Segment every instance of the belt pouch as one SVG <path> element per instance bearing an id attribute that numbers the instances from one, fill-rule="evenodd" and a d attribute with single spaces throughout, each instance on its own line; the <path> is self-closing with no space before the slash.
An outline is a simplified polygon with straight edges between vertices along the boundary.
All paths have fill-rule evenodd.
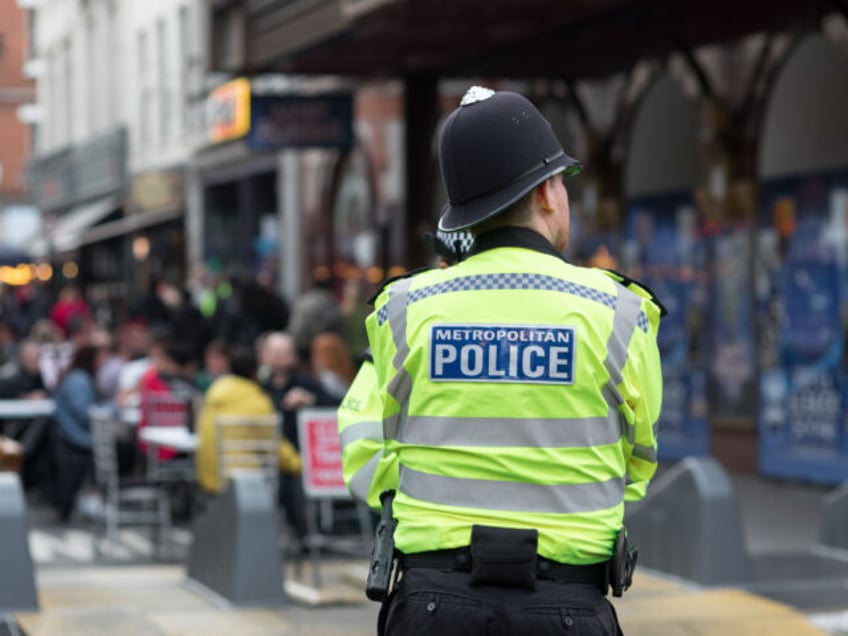
<path id="1" fill-rule="evenodd" d="M 535 590 L 538 534 L 537 529 L 513 529 L 474 525 L 471 534 L 471 585 L 489 585 L 525 588 L 531 590 Z"/>

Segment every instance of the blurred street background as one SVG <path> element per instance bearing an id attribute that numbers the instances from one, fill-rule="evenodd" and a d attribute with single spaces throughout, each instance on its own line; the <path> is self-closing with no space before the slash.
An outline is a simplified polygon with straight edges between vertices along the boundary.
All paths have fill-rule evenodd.
<path id="1" fill-rule="evenodd" d="M 372 633 L 377 609 L 361 593 L 373 517 L 331 488 L 317 493 L 303 468 L 324 455 L 304 445 L 300 431 L 333 447 L 330 422 L 367 345 L 363 322 L 370 297 L 385 278 L 435 263 L 424 236 L 434 230 L 444 201 L 436 154 L 439 125 L 473 83 L 526 94 L 548 118 L 567 152 L 586 166 L 568 186 L 573 228 L 566 256 L 573 263 L 615 269 L 650 286 L 669 310 L 660 333 L 665 388 L 655 500 L 628 512 L 644 550 L 638 582 L 619 607 L 626 633 L 796 633 L 848 633 L 848 125 L 848 7 L 842 0 L 592 0 L 450 0 L 0 0 L 0 474 L 16 475 L 0 487 L 0 590 L 0 634 L 179 633 Z M 205 519 L 241 520 L 246 505 L 235 496 L 225 514 L 215 455 L 202 435 L 220 413 L 237 414 L 246 400 L 279 423 L 278 441 L 288 453 L 272 486 L 275 540 L 269 543 L 286 583 L 283 608 L 248 610 L 226 598 L 204 596 L 188 584 Z M 138 487 L 146 528 L 115 526 L 111 482 Z M 35 582 L 36 598 L 2 579 L 14 564 Z M 157 436 L 162 417 L 182 432 Z M 683 540 L 680 559 L 658 549 Z M 254 369 L 251 383 L 231 382 Z M 310 572 L 321 562 L 320 585 Z"/>

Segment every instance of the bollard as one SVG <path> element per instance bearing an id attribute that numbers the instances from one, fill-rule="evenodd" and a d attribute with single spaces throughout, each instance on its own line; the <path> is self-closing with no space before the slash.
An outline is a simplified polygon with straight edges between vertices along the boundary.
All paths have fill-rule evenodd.
<path id="1" fill-rule="evenodd" d="M 820 517 L 820 532 L 819 537 L 820 543 L 832 547 L 848 549 L 848 481 L 825 497 L 822 503 Z"/>
<path id="2" fill-rule="evenodd" d="M 28 538 L 28 523 L 23 492 L 18 475 L 10 472 L 0 472 L 0 613 L 35 610 L 39 609 L 34 576 L 34 568 L 30 552 Z"/>
<path id="3" fill-rule="evenodd" d="M 650 486 L 648 495 L 637 507 L 627 511 L 625 522 L 631 540 L 639 549 L 639 565 L 684 578 L 705 585 L 749 582 L 752 577 L 752 567 L 745 545 L 733 485 L 722 466 L 712 458 L 690 458 L 678 462 Z"/>
<path id="4" fill-rule="evenodd" d="M 259 606 L 278 605 L 284 602 L 282 554 L 279 545 L 279 521 L 270 488 L 265 478 L 258 473 L 244 472 L 233 474 L 224 492 L 209 503 L 209 509 L 195 522 L 192 544 L 188 555 L 187 574 L 189 580 L 210 590 L 236 606 Z"/>

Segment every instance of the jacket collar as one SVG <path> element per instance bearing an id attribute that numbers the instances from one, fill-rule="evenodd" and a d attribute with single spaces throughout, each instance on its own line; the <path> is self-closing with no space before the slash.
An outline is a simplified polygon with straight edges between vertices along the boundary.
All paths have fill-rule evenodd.
<path id="1" fill-rule="evenodd" d="M 549 241 L 536 231 L 526 228 L 509 226 L 511 227 L 501 227 L 485 233 L 475 238 L 472 248 L 469 253 L 469 257 L 491 249 L 506 247 L 516 247 L 529 249 L 553 256 L 564 261 L 564 258 Z"/>

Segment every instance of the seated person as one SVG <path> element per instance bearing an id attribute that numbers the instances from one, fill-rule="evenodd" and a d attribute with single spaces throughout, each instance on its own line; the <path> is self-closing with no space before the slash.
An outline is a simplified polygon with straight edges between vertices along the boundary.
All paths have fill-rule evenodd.
<path id="1" fill-rule="evenodd" d="M 23 462 L 21 477 L 25 489 L 37 488 L 43 498 L 49 500 L 51 496 L 53 478 L 52 435 L 51 419 L 48 415 L 24 420 L 10 419 L 0 423 L 0 432 L 17 441 L 21 447 Z M 41 358 L 41 346 L 37 341 L 26 339 L 19 344 L 15 357 L 0 367 L 0 399 L 8 400 L 23 399 L 42 399 L 48 397 L 39 366 Z"/>
<path id="2" fill-rule="evenodd" d="M 197 431 L 199 444 L 195 456 L 198 483 L 205 493 L 218 494 L 224 485 L 220 483 L 218 471 L 217 439 L 216 418 L 220 415 L 272 415 L 276 413 L 273 403 L 257 381 L 257 360 L 252 347 L 238 346 L 230 354 L 230 372 L 215 379 L 207 390 L 205 402 L 198 421 Z M 278 451 L 278 465 L 283 474 L 296 475 L 300 473 L 300 456 L 287 438 L 281 436 Z"/>
<path id="3" fill-rule="evenodd" d="M 138 389 L 141 408 L 141 417 L 138 427 L 139 432 L 147 426 L 187 426 L 190 430 L 193 426 L 193 400 L 197 393 L 193 384 L 185 375 L 185 369 L 191 358 L 190 350 L 184 343 L 169 336 L 165 335 L 154 341 L 150 351 L 151 364 L 141 377 Z M 158 453 L 158 459 L 165 460 L 175 458 L 178 453 L 174 450 L 162 447 Z M 143 453 L 147 454 L 147 444 L 140 440 L 139 445 Z"/>

